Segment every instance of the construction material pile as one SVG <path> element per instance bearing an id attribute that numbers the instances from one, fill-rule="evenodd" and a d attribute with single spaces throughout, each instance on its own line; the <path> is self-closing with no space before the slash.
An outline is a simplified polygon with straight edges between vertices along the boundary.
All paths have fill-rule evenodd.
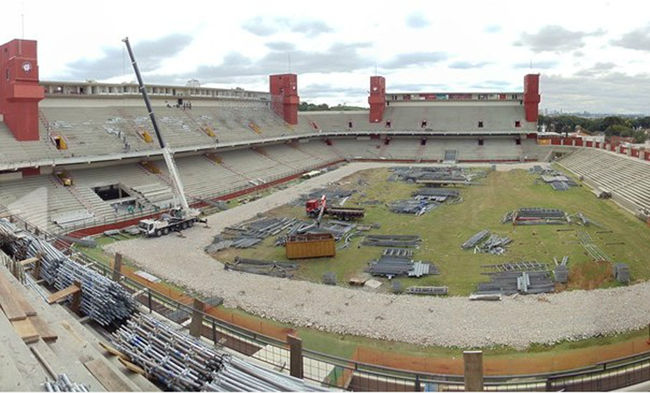
<path id="1" fill-rule="evenodd" d="M 599 247 L 594 243 L 592 238 L 588 233 L 584 231 L 580 231 L 577 235 L 580 243 L 582 246 L 592 258 L 593 260 L 598 261 L 603 261 L 612 262 L 612 259 Z"/>
<path id="2" fill-rule="evenodd" d="M 80 311 L 101 325 L 106 326 L 129 317 L 135 309 L 135 304 L 130 295 L 120 284 L 73 260 L 64 254 L 49 243 L 15 226 L 5 219 L 0 219 L 0 244 L 6 244 L 14 259 L 21 260 L 36 257 L 40 258 L 40 277 L 57 290 L 61 290 L 77 283 L 81 283 L 81 298 Z"/>
<path id="3" fill-rule="evenodd" d="M 439 274 L 438 270 L 432 263 L 420 261 L 414 261 L 408 256 L 387 255 L 383 254 L 379 259 L 370 262 L 367 272 L 374 276 L 384 276 L 390 279 L 397 276 L 420 277 L 432 274 Z"/>
<path id="4" fill-rule="evenodd" d="M 613 266 L 613 274 L 617 282 L 628 285 L 630 281 L 630 274 L 629 267 L 627 264 L 623 263 L 618 263 Z"/>
<path id="5" fill-rule="evenodd" d="M 477 285 L 477 291 L 472 295 L 511 295 L 516 293 L 523 294 L 534 294 L 554 292 L 555 286 L 549 271 L 544 269 L 546 265 L 535 262 L 524 262 L 494 265 L 483 265 L 491 270 L 498 270 L 482 273 L 490 277 L 490 282 L 482 282 Z"/>
<path id="6" fill-rule="evenodd" d="M 567 267 L 569 257 L 565 255 L 559 263 L 555 257 L 554 259 L 556 266 L 553 271 L 554 277 L 556 283 L 566 284 L 568 281 L 568 265 Z"/>
<path id="7" fill-rule="evenodd" d="M 472 173 L 464 168 L 454 167 L 391 167 L 392 174 L 388 180 L 391 181 L 402 181 L 410 183 L 421 183 L 429 181 L 459 182 L 458 183 L 470 182 L 482 174 L 476 173 Z"/>
<path id="8" fill-rule="evenodd" d="M 298 268 L 297 264 L 289 262 L 284 262 L 260 260 L 243 258 L 236 256 L 233 263 L 228 263 L 224 264 L 224 269 L 269 276 L 285 278 L 289 278 L 293 277 L 293 272 Z"/>
<path id="9" fill-rule="evenodd" d="M 226 227 L 222 233 L 214 237 L 213 242 L 205 248 L 205 251 L 211 254 L 230 247 L 235 248 L 247 248 L 255 246 L 270 236 L 275 236 L 287 228 L 297 223 L 299 220 L 292 218 L 263 217 L 258 219 L 227 227 Z"/>
<path id="10" fill-rule="evenodd" d="M 407 290 L 404 292 L 408 294 L 419 295 L 443 296 L 448 295 L 448 287 L 444 286 L 412 286 L 405 289 Z"/>
<path id="11" fill-rule="evenodd" d="M 421 240 L 420 236 L 416 235 L 366 235 L 361 245 L 366 246 L 396 247 L 419 247 Z"/>
<path id="12" fill-rule="evenodd" d="M 568 223 L 567 214 L 563 211 L 559 209 L 539 208 L 521 208 L 516 211 L 507 212 L 502 219 L 502 223 L 511 223 L 514 225 L 560 225 Z"/>
<path id="13" fill-rule="evenodd" d="M 448 189 L 444 189 L 433 187 L 422 187 L 415 191 L 411 194 L 413 198 L 419 199 L 440 202 L 442 202 L 454 200 L 458 200 L 460 196 L 458 190 Z"/>
<path id="14" fill-rule="evenodd" d="M 530 172 L 534 174 L 540 175 L 540 179 L 545 183 L 549 184 L 555 191 L 565 191 L 572 187 L 578 186 L 576 183 L 561 172 L 548 168 L 544 168 L 538 165 L 537 165 L 529 169 L 529 173 Z"/>
<path id="15" fill-rule="evenodd" d="M 387 204 L 389 210 L 394 213 L 403 214 L 413 214 L 419 216 L 425 213 L 438 207 L 441 204 L 436 202 L 427 200 L 411 199 L 404 200 L 398 200 Z"/>
<path id="16" fill-rule="evenodd" d="M 127 356 L 131 362 L 144 369 L 147 374 L 172 391 L 325 391 L 326 389 L 308 385 L 302 380 L 260 367 L 225 353 L 205 344 L 200 340 L 178 332 L 171 327 L 149 316 L 138 314 L 130 319 L 112 335 L 112 342 L 115 348 Z"/>
<path id="17" fill-rule="evenodd" d="M 72 382 L 66 374 L 58 374 L 56 380 L 52 381 L 46 381 L 43 385 L 47 392 L 89 392 L 88 386 L 78 383 Z"/>
<path id="18" fill-rule="evenodd" d="M 277 238 L 275 245 L 277 246 L 281 246 L 285 245 L 287 237 L 294 235 L 313 233 L 331 233 L 337 241 L 351 234 L 357 226 L 357 224 L 346 221 L 334 220 L 328 220 L 320 223 L 320 226 L 315 220 L 310 222 L 301 221 L 297 221 L 291 226 L 286 234 Z"/>
<path id="19" fill-rule="evenodd" d="M 347 190 L 339 188 L 321 188 L 312 190 L 309 194 L 301 194 L 299 198 L 293 201 L 292 204 L 298 206 L 304 206 L 308 200 L 319 199 L 324 195 L 330 205 L 344 205 L 348 198 L 354 194 L 357 190 Z"/>
<path id="20" fill-rule="evenodd" d="M 505 247 L 512 242 L 512 239 L 507 236 L 501 236 L 494 234 L 490 234 L 489 230 L 482 230 L 474 235 L 460 246 L 464 249 L 473 249 L 475 253 L 489 253 L 495 255 L 500 255 L 506 252 L 506 248 Z"/>
<path id="21" fill-rule="evenodd" d="M 459 192 L 456 190 L 452 190 L 430 187 L 424 187 L 417 190 L 412 193 L 412 199 L 400 200 L 389 203 L 388 206 L 389 210 L 395 213 L 406 214 L 413 214 L 418 216 L 436 208 L 445 202 L 456 202 L 460 201 Z"/>

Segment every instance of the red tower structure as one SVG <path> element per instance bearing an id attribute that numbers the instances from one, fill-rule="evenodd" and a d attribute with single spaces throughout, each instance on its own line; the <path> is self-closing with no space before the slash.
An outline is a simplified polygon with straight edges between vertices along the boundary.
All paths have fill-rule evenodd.
<path id="1" fill-rule="evenodd" d="M 39 133 L 38 102 L 44 98 L 44 90 L 39 84 L 37 57 L 37 42 L 33 40 L 25 40 L 15 39 L 0 46 L 0 113 L 4 116 L 4 121 L 18 141 L 30 141 L 39 140 Z"/>
<path id="2" fill-rule="evenodd" d="M 539 74 L 527 74 L 524 78 L 524 106 L 526 121 L 531 122 L 538 122 L 538 106 L 540 102 L 539 85 Z"/>
<path id="3" fill-rule="evenodd" d="M 270 75 L 270 82 L 271 104 L 272 109 L 276 114 L 280 116 L 289 124 L 294 125 L 298 123 L 298 119 L 297 115 L 299 102 L 299 98 L 297 88 L 297 74 L 279 74 L 277 75 Z"/>
<path id="4" fill-rule="evenodd" d="M 370 106 L 369 119 L 369 123 L 378 123 L 382 121 L 386 103 L 385 90 L 385 78 L 382 76 L 370 76 L 370 94 L 368 100 Z"/>

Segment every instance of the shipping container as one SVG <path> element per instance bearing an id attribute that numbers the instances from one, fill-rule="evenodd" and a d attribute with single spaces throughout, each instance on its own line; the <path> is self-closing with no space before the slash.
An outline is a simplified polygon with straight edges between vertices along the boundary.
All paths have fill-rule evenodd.
<path id="1" fill-rule="evenodd" d="M 286 242 L 286 257 L 289 259 L 302 259 L 324 257 L 334 257 L 336 253 L 335 241 L 333 235 L 329 233 L 321 233 L 317 234 L 311 234 L 295 235 L 289 236 Z"/>

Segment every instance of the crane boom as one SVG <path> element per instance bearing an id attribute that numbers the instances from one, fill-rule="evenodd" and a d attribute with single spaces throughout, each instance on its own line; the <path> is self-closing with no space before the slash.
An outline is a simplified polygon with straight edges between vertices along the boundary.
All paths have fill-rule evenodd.
<path id="1" fill-rule="evenodd" d="M 138 81 L 140 91 L 144 99 L 147 109 L 150 118 L 156 135 L 162 151 L 162 154 L 171 177 L 176 195 L 178 198 L 181 206 L 184 211 L 189 211 L 189 205 L 184 193 L 184 188 L 177 169 L 171 150 L 167 147 L 161 134 L 148 95 L 133 52 L 127 36 L 122 40 L 125 44 L 135 73 Z"/>

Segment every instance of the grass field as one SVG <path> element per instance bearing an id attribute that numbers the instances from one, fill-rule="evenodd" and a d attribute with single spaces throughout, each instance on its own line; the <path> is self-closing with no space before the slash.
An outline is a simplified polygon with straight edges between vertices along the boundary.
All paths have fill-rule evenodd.
<path id="1" fill-rule="evenodd" d="M 379 224 L 380 228 L 371 231 L 377 234 L 418 234 L 424 239 L 413 258 L 432 262 L 440 269 L 441 275 L 419 278 L 399 278 L 404 287 L 412 285 L 448 285 L 450 295 L 467 295 L 475 289 L 478 282 L 487 280 L 481 265 L 527 260 L 553 264 L 553 257 L 569 256 L 570 277 L 566 289 L 583 288 L 588 289 L 608 287 L 617 285 L 611 276 L 611 267 L 608 263 L 594 262 L 579 243 L 577 232 L 586 231 L 598 246 L 615 261 L 629 263 L 633 280 L 650 278 L 650 268 L 644 257 L 650 253 L 650 232 L 645 225 L 611 201 L 598 199 L 585 187 L 576 187 L 564 192 L 553 191 L 551 187 L 542 183 L 536 184 L 534 176 L 523 170 L 514 170 L 506 172 L 490 172 L 480 185 L 461 188 L 463 203 L 443 205 L 419 217 L 392 213 L 386 208 L 385 203 L 408 197 L 418 185 L 386 181 L 390 173 L 388 169 L 374 169 L 356 173 L 340 181 L 340 187 L 358 190 L 345 205 L 354 205 L 363 201 L 378 200 L 382 204 L 366 206 L 365 224 Z M 358 247 L 362 238 L 355 238 L 349 248 L 337 251 L 337 257 L 298 261 L 300 266 L 295 278 L 320 282 L 323 273 L 330 271 L 335 272 L 340 285 L 347 285 L 348 279 L 364 270 L 369 261 L 380 256 L 382 247 Z M 521 207 L 542 207 L 563 209 L 570 214 L 582 213 L 603 226 L 556 225 L 514 226 L 500 223 L 505 212 Z M 472 235 L 483 229 L 514 239 L 504 255 L 475 254 L 461 249 L 460 245 Z M 269 238 L 255 248 L 240 250 L 225 250 L 214 256 L 220 261 L 233 261 L 235 254 L 250 258 L 284 260 L 284 247 L 273 247 L 274 238 Z M 304 208 L 294 206 L 285 206 L 269 212 L 270 215 L 304 218 Z M 382 285 L 383 290 L 388 290 L 391 285 Z"/>
<path id="2" fill-rule="evenodd" d="M 576 234 L 578 230 L 586 230 L 600 247 L 615 260 L 629 263 L 634 281 L 650 279 L 650 268 L 646 262 L 650 246 L 650 232 L 646 226 L 610 201 L 597 199 L 585 188 L 578 187 L 565 192 L 556 192 L 544 184 L 535 184 L 535 177 L 522 170 L 506 172 L 491 172 L 481 185 L 460 189 L 464 202 L 454 205 L 445 205 L 420 217 L 392 214 L 382 205 L 366 206 L 367 215 L 363 223 L 377 223 L 382 226 L 372 233 L 419 234 L 425 239 L 416 254 L 417 259 L 431 260 L 441 269 L 442 275 L 421 279 L 403 280 L 406 285 L 440 284 L 449 286 L 451 294 L 465 295 L 474 290 L 476 283 L 482 280 L 480 265 L 524 259 L 550 263 L 553 256 L 570 255 L 571 280 L 567 288 L 613 286 L 608 265 L 591 261 L 579 243 Z M 345 357 L 350 356 L 358 346 L 415 356 L 456 356 L 461 349 L 435 347 L 424 347 L 408 344 L 333 334 L 307 328 L 296 328 L 307 348 Z M 526 206 L 552 207 L 564 209 L 570 213 L 581 212 L 607 228 L 569 226 L 542 226 L 516 227 L 499 223 L 505 211 Z M 300 261 L 299 278 L 315 281 L 326 271 L 335 271 L 340 281 L 363 270 L 368 261 L 379 256 L 381 247 L 356 247 L 360 239 L 356 239 L 350 249 L 341 250 L 335 259 Z M 390 173 L 386 168 L 357 173 L 341 181 L 339 186 L 364 190 L 349 201 L 350 205 L 366 200 L 380 200 L 384 203 L 409 196 L 415 185 L 385 181 Z M 567 351 L 579 348 L 588 348 L 637 339 L 647 334 L 645 329 L 625 334 L 563 343 L 553 346 L 534 345 L 522 352 L 503 347 L 485 348 L 487 355 L 528 356 L 533 353 L 561 355 Z M 460 249 L 460 244 L 477 231 L 486 228 L 500 234 L 506 234 L 516 240 L 504 256 L 478 255 Z M 284 259 L 284 249 L 272 246 L 273 239 L 268 239 L 262 246 L 253 249 L 221 252 L 218 257 L 224 260 L 239 255 L 268 259 Z M 303 207 L 284 206 L 270 213 L 274 215 L 304 217 Z M 78 247 L 82 251 L 108 265 L 110 259 L 100 248 L 90 249 Z M 98 243 L 102 246 L 116 240 L 99 236 Z M 575 229 L 566 232 L 556 229 Z"/>

